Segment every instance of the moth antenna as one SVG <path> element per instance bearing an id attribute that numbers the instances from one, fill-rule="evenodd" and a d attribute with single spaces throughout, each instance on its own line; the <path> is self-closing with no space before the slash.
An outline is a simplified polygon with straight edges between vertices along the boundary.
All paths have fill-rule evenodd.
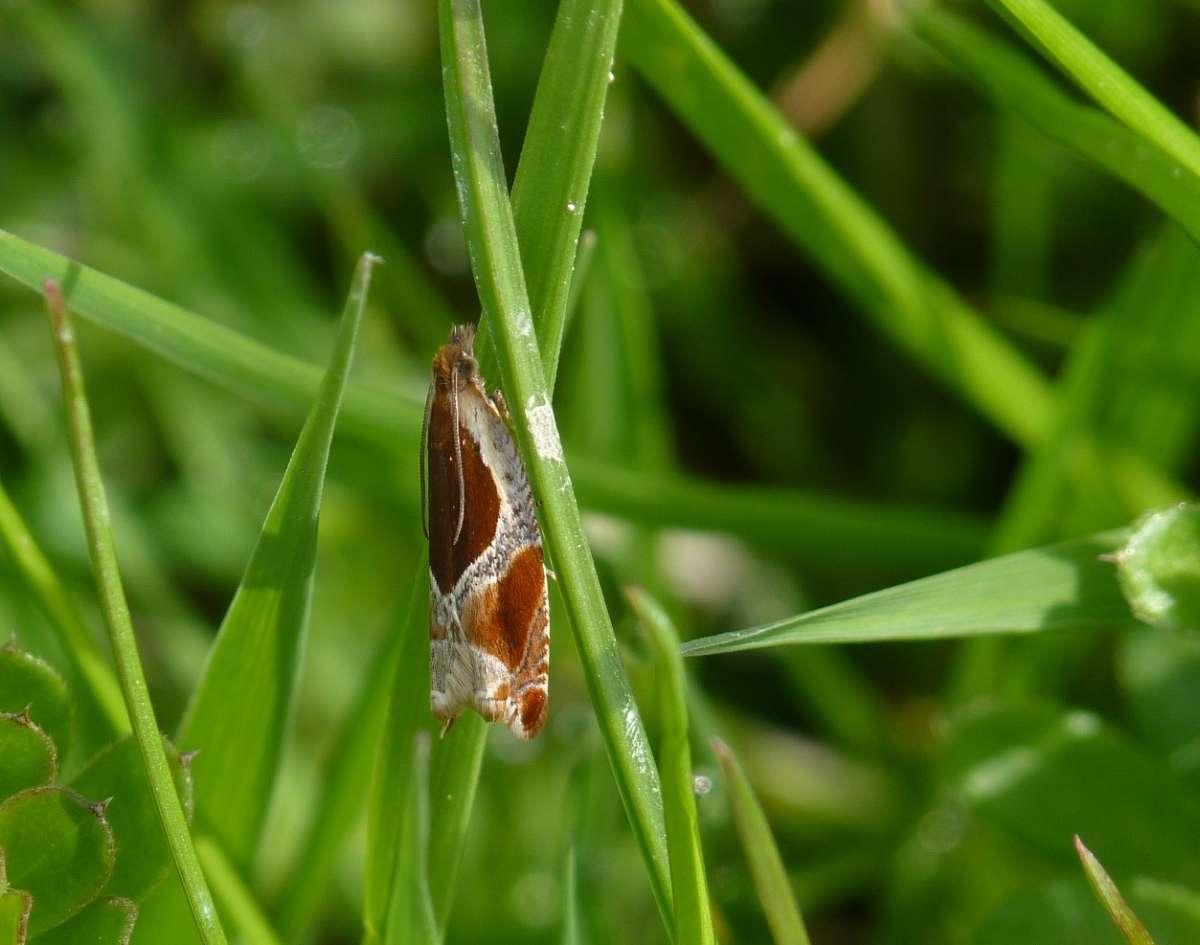
<path id="1" fill-rule="evenodd" d="M 454 438 L 455 461 L 459 491 L 458 518 L 453 544 L 457 544 L 463 528 L 465 516 L 465 486 L 462 459 L 458 385 L 456 376 L 454 380 L 453 415 L 455 433 Z"/>
<path id="2" fill-rule="evenodd" d="M 424 536 L 428 542 L 430 535 L 429 527 L 426 482 L 427 472 L 426 467 L 428 460 L 428 433 L 436 384 L 431 383 L 428 391 L 424 411 L 420 439 L 419 474 L 421 519 Z"/>

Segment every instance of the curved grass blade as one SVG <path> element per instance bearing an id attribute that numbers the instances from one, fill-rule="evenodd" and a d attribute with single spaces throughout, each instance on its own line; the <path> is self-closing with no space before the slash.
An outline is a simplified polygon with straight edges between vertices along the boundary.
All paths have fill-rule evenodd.
<path id="1" fill-rule="evenodd" d="M 540 508 L 545 540 L 559 578 L 579 655 L 617 785 L 649 871 L 653 892 L 667 928 L 673 927 L 666 846 L 659 787 L 640 716 L 622 666 L 595 567 L 591 558 L 562 450 L 534 328 L 499 148 L 481 13 L 477 0 L 441 0 L 439 7 L 443 70 L 452 155 L 476 282 L 497 351 L 519 442 Z"/>
<path id="2" fill-rule="evenodd" d="M 662 733 L 658 761 L 662 778 L 663 804 L 670 861 L 676 942 L 716 945 L 712 921 L 695 798 L 692 761 L 688 733 L 688 711 L 686 682 L 677 634 L 667 615 L 649 595 L 637 589 L 628 589 L 626 596 L 650 638 L 657 666 L 656 677 Z"/>
<path id="3" fill-rule="evenodd" d="M 252 861 L 276 773 L 292 705 L 294 685 L 303 656 L 312 587 L 319 516 L 326 464 L 376 257 L 366 254 L 360 260 L 329 366 L 265 521 L 259 540 L 213 645 L 200 684 L 194 692 L 180 727 L 179 745 L 200 751 L 194 763 L 197 821 L 212 831 L 235 863 L 244 870 Z"/>
<path id="4" fill-rule="evenodd" d="M 1055 9 L 1043 0 L 988 0 L 989 4 L 1013 24 L 1051 61 L 1116 118 L 1178 161 L 1184 171 L 1195 178 L 1200 178 L 1200 141 L 1191 129 L 1130 76 Z"/>
<path id="5" fill-rule="evenodd" d="M 836 284 L 870 316 L 878 328 L 930 372 L 1021 445 L 1039 441 L 1049 423 L 1052 399 L 1046 380 L 1022 354 L 998 335 L 945 284 L 915 259 L 888 225 L 836 174 L 673 0 L 629 0 L 622 37 L 622 51 L 757 205 L 814 258 Z"/>
<path id="6" fill-rule="evenodd" d="M 1000 107 L 1015 112 L 1041 133 L 1090 160 L 1143 194 L 1200 241 L 1200 176 L 1185 172 L 1178 159 L 1159 147 L 1148 147 L 1144 136 L 1094 108 L 1079 103 L 1017 51 L 938 5 L 915 6 L 911 21 L 917 35 L 933 45 Z"/>
<path id="7" fill-rule="evenodd" d="M 1126 533 L 1115 531 L 1000 557 L 878 591 L 766 625 L 693 640 L 682 645 L 684 656 L 701 656 L 774 646 L 813 643 L 858 643 L 955 638 L 1005 633 L 1032 633 L 1059 630 L 1096 630 L 1131 624 L 1134 620 L 1119 588 L 1113 564 L 1100 558 L 1118 548 Z"/>
<path id="8" fill-rule="evenodd" d="M 60 364 L 72 458 L 91 559 L 123 695 L 164 833 L 197 929 L 205 945 L 225 945 L 226 939 L 194 849 L 184 811 L 174 784 L 141 663 L 117 563 L 115 545 L 109 525 L 110 517 L 96 452 L 82 370 L 70 319 L 58 286 L 49 280 L 45 287 L 52 328 Z"/>
<path id="9" fill-rule="evenodd" d="M 749 863 L 755 886 L 776 945 L 810 945 L 810 940 L 793 893 L 792 887 L 768 822 L 751 784 L 733 751 L 721 739 L 713 738 L 712 747 L 724 771 L 729 787 L 729 797 L 744 855 Z"/>

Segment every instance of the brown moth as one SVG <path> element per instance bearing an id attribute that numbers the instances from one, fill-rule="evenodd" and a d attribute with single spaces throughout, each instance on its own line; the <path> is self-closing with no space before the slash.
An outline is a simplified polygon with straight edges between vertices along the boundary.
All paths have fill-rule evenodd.
<path id="1" fill-rule="evenodd" d="M 499 391 L 488 395 L 473 354 L 474 325 L 455 326 L 449 341 L 434 356 L 422 434 L 421 487 L 430 557 L 431 710 L 449 726 L 464 708 L 472 708 L 489 722 L 502 721 L 519 738 L 533 739 L 545 723 L 548 701 L 549 623 L 546 578 L 540 532 L 526 473 L 507 423 L 507 411 Z"/>

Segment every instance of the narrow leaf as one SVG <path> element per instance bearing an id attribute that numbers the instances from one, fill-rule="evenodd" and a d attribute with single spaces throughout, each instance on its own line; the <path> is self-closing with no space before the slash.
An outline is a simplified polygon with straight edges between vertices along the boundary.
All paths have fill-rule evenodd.
<path id="1" fill-rule="evenodd" d="M 617 785 L 649 871 L 653 892 L 666 926 L 672 927 L 666 847 L 658 780 L 650 759 L 644 728 L 623 669 L 566 466 L 533 325 L 499 147 L 479 0 L 440 0 L 439 9 L 443 71 L 452 156 L 476 284 L 497 352 L 520 446 L 540 508 L 544 537 L 561 584 L 577 648 Z"/>
<path id="2" fill-rule="evenodd" d="M 396 803 L 403 808 L 397 864 L 393 877 L 385 945 L 440 945 L 442 937 L 439 931 L 429 884 L 428 863 L 429 817 L 428 789 L 429 767 L 429 733 L 416 732 L 409 757 L 412 775 L 409 792 Z"/>
<path id="3" fill-rule="evenodd" d="M 1053 401 L 1046 381 L 1031 364 L 907 250 L 894 231 L 836 174 L 674 0 L 628 0 L 621 50 L 755 203 L 783 229 L 871 319 L 876 327 L 932 374 L 1020 444 L 1032 444 L 1045 433 Z"/>
<path id="4" fill-rule="evenodd" d="M 1175 159 L 1187 173 L 1200 179 L 1200 140 L 1188 127 L 1072 25 L 1067 19 L 1044 0 L 989 0 L 990 5 L 1004 15 L 1058 67 L 1114 116 Z"/>
<path id="5" fill-rule="evenodd" d="M 1130 945 L 1154 945 L 1152 938 L 1122 896 L 1119 890 L 1095 855 L 1087 848 L 1080 837 L 1076 835 L 1074 839 L 1075 847 L 1090 885 L 1112 920 L 1127 940 Z"/>
<path id="6" fill-rule="evenodd" d="M 1031 633 L 1064 630 L 1100 630 L 1133 622 L 1118 588 L 1114 568 L 1099 556 L 1112 552 L 1124 535 L 1120 532 L 1111 532 L 989 560 L 858 597 L 773 623 L 689 641 L 683 645 L 684 655 L 697 656 L 782 645 L 941 639 L 1008 633 Z"/>
<path id="7" fill-rule="evenodd" d="M 303 427 L 249 563 L 213 645 L 203 675 L 180 725 L 179 745 L 198 752 L 195 767 L 197 815 L 239 866 L 246 868 L 253 859 L 278 766 L 305 644 L 313 581 L 319 514 L 329 451 L 376 258 L 368 254 L 360 259 L 330 363 L 316 400 Z"/>
<path id="8" fill-rule="evenodd" d="M 123 696 L 153 795 L 160 825 L 165 835 L 196 926 L 206 945 L 225 945 L 226 939 L 194 851 L 184 811 L 173 781 L 141 663 L 118 566 L 109 509 L 97 458 L 90 414 L 74 332 L 60 289 L 50 280 L 44 286 L 60 365 L 72 458 L 91 560 Z"/>
<path id="9" fill-rule="evenodd" d="M 986 531 L 977 518 L 947 511 L 900 507 L 788 490 L 742 489 L 679 477 L 648 477 L 611 464 L 572 460 L 571 468 L 582 499 L 592 509 L 651 524 L 727 531 L 783 553 L 795 553 L 824 562 L 832 555 L 859 562 L 887 566 L 923 561 L 933 565 L 956 563 L 980 552 Z M 0 231 L 0 270 L 35 288 L 46 272 L 62 274 L 78 313 L 183 367 L 254 400 L 300 409 L 310 404 L 321 382 L 319 369 L 69 259 Z M 354 383 L 347 387 L 340 428 L 391 451 L 398 441 L 417 443 L 423 403 L 409 390 L 399 388 L 383 390 Z M 925 528 L 932 516 L 938 520 L 938 529 Z M 919 543 L 911 540 L 915 529 L 923 536 Z M 548 376 L 553 362 L 543 357 Z"/>
<path id="10" fill-rule="evenodd" d="M 650 638 L 657 666 L 656 677 L 662 733 L 658 759 L 662 780 L 663 800 L 671 873 L 676 942 L 715 945 L 694 789 L 694 777 L 688 733 L 689 722 L 686 683 L 677 633 L 666 614 L 649 595 L 639 589 L 628 589 L 626 595 Z"/>
<path id="11" fill-rule="evenodd" d="M 237 870 L 216 841 L 211 836 L 201 835 L 197 840 L 197 851 L 224 915 L 238 931 L 241 941 L 247 945 L 280 945 L 280 941 L 250 890 L 246 886 Z"/>
<path id="12" fill-rule="evenodd" d="M 1013 111 L 1044 135 L 1097 164 L 1147 197 L 1189 231 L 1195 239 L 1200 238 L 1200 177 L 1185 170 L 1171 153 L 1147 144 L 1145 137 L 1097 109 L 1082 104 L 1067 94 L 1037 66 L 999 40 L 937 5 L 914 7 L 912 21 L 915 32 L 942 53 L 1000 107 Z"/>
<path id="13" fill-rule="evenodd" d="M 765 814 L 737 758 L 725 743 L 713 738 L 713 749 L 724 771 L 729 787 L 729 796 L 743 853 L 749 863 L 758 896 L 776 945 L 811 945 L 783 862 Z"/>

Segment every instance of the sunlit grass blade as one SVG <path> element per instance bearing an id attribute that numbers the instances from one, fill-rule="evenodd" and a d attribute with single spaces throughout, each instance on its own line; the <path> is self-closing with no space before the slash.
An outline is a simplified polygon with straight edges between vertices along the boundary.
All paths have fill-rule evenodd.
<path id="1" fill-rule="evenodd" d="M 1114 923 L 1130 945 L 1154 945 L 1152 938 L 1136 915 L 1128 905 L 1117 887 L 1094 854 L 1087 848 L 1080 837 L 1075 835 L 1075 847 L 1088 881 L 1096 895 Z"/>
<path id="2" fill-rule="evenodd" d="M 927 640 L 1009 633 L 1032 633 L 1062 630 L 1102 630 L 1134 622 L 1118 586 L 1115 566 L 1100 558 L 1121 545 L 1125 532 L 1109 532 L 981 562 L 858 597 L 766 625 L 689 641 L 682 646 L 685 656 L 701 656 L 774 646 L 813 643 L 858 643 L 903 640 Z"/>
<path id="3" fill-rule="evenodd" d="M 1018 114 L 1043 134 L 1103 167 L 1106 171 L 1139 191 L 1182 224 L 1196 238 L 1200 238 L 1200 177 L 1183 169 L 1178 158 L 1159 147 L 1148 146 L 1146 138 L 1095 108 L 1078 103 L 1031 62 L 1004 43 L 937 5 L 914 7 L 912 23 L 918 36 L 929 42 L 1000 106 Z"/>
<path id="4" fill-rule="evenodd" d="M 650 640 L 655 655 L 659 719 L 662 731 L 657 761 L 661 773 L 664 811 L 670 862 L 676 942 L 715 945 L 715 941 L 695 798 L 694 777 L 688 731 L 689 727 L 687 686 L 677 634 L 668 616 L 655 601 L 640 589 L 629 589 L 626 593 Z"/>
<path id="5" fill-rule="evenodd" d="M 81 316 L 133 340 L 170 361 L 233 390 L 255 402 L 307 410 L 323 381 L 321 367 L 281 352 L 211 320 L 206 319 L 151 294 L 0 230 L 0 270 L 39 292 L 42 281 L 48 277 L 58 280 L 66 302 Z M 397 428 L 419 431 L 422 405 L 411 396 L 371 390 L 360 385 L 346 390 L 346 425 L 356 432 L 363 432 L 360 420 L 377 433 L 388 428 L 393 438 Z"/>
<path id="6" fill-rule="evenodd" d="M 1056 65 L 1107 110 L 1126 125 L 1173 157 L 1185 172 L 1200 180 L 1200 141 L 1193 131 L 1077 29 L 1059 12 L 1043 0 L 989 0 L 990 5 L 1008 19 Z"/>
<path id="7" fill-rule="evenodd" d="M 776 945 L 810 945 L 810 940 L 793 893 L 792 887 L 769 824 L 751 785 L 737 758 L 726 744 L 718 739 L 713 739 L 713 749 L 724 771 L 728 783 L 730 800 L 744 856 L 748 861 L 756 889 Z"/>
<path id="8" fill-rule="evenodd" d="M 325 471 L 333 434 L 376 258 L 368 254 L 360 260 L 328 369 L 263 526 L 262 533 L 212 647 L 200 685 L 193 694 L 180 727 L 179 745 L 188 750 L 200 750 L 195 763 L 197 821 L 214 834 L 231 857 L 243 870 L 252 862 L 273 784 L 293 702 L 295 682 L 304 653 L 314 573 L 318 525 Z"/>
<path id="9" fill-rule="evenodd" d="M 573 271 L 603 116 L 623 0 L 562 0 L 556 16 L 511 193 L 511 209 L 530 303 L 549 389 L 553 391 L 571 291 Z"/>
<path id="10" fill-rule="evenodd" d="M 48 616 L 63 645 L 63 650 L 71 662 L 74 696 L 80 705 L 76 717 L 82 739 L 88 751 L 97 750 L 113 738 L 129 731 L 130 725 L 118 682 L 111 667 L 96 645 L 76 607 L 0 483 L 0 543 L 34 599 Z"/>
<path id="11" fill-rule="evenodd" d="M 815 556 L 826 562 L 830 553 L 868 564 L 947 565 L 978 555 L 986 533 L 980 521 L 955 511 L 910 509 L 797 491 L 722 487 L 685 477 L 651 477 L 596 461 L 572 461 L 573 477 L 588 508 L 658 525 L 728 531 L 775 551 Z M 258 402 L 301 410 L 313 401 L 321 379 L 317 366 L 283 353 L 72 260 L 0 231 L 0 269 L 36 290 L 46 272 L 66 277 L 69 301 L 79 314 L 184 368 Z M 339 428 L 393 452 L 398 442 L 418 442 L 422 404 L 408 389 L 377 389 L 353 383 L 346 390 Z M 936 515 L 939 528 L 924 527 Z M 542 363 L 552 366 L 548 352 Z"/>
<path id="12" fill-rule="evenodd" d="M 60 364 L 72 460 L 93 569 L 124 700 L 171 856 L 186 894 L 194 922 L 205 945 L 225 945 L 226 940 L 192 842 L 185 814 L 173 779 L 140 660 L 130 614 L 119 572 L 106 495 L 99 468 L 83 373 L 71 320 L 57 283 L 47 281 L 45 288 L 53 336 Z"/>
<path id="13" fill-rule="evenodd" d="M 930 372 L 1018 442 L 1026 445 L 1041 438 L 1049 421 L 1052 400 L 1045 381 L 1038 371 L 910 253 L 886 223 L 841 179 L 795 131 L 788 122 L 672 0 L 629 0 L 622 32 L 622 51 L 757 205 L 816 260 L 835 283 L 860 306 L 876 326 Z"/>
<path id="14" fill-rule="evenodd" d="M 280 945 L 281 940 L 275 933 L 254 896 L 244 883 L 237 869 L 217 842 L 210 836 L 201 834 L 196 840 L 197 852 L 223 913 L 232 926 L 236 928 L 244 945 Z"/>
<path id="15" fill-rule="evenodd" d="M 534 329 L 499 148 L 481 12 L 476 0 L 443 0 L 439 5 L 444 80 L 452 155 L 477 287 L 496 347 L 521 449 L 540 508 L 544 536 L 568 608 L 570 624 L 617 785 L 646 862 L 655 898 L 668 928 L 672 927 L 667 858 L 659 788 L 640 716 L 621 663 L 599 582 L 583 531 L 559 436 Z"/>

